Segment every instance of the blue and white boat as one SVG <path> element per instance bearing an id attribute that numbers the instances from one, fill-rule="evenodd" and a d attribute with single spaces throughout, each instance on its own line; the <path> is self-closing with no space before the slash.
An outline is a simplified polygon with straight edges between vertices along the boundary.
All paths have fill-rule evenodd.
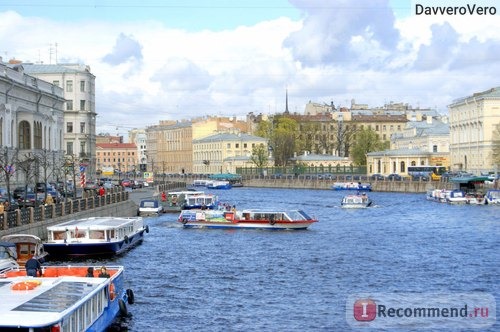
<path id="1" fill-rule="evenodd" d="M 465 192 L 461 190 L 455 189 L 456 190 L 446 191 L 445 194 L 445 198 L 447 203 L 452 204 L 466 204 L 467 199 L 466 198 Z"/>
<path id="2" fill-rule="evenodd" d="M 138 210 L 138 216 L 156 216 L 160 215 L 163 211 L 163 207 L 157 199 L 144 199 L 140 201 L 140 202 Z"/>
<path id="3" fill-rule="evenodd" d="M 25 269 L 11 269 L 0 274 L 0 296 L 2 300 L 0 304 L 0 331 L 105 331 L 119 315 L 128 316 L 127 304 L 135 303 L 133 290 L 125 288 L 124 271 L 123 266 L 112 266 L 106 267 L 110 278 L 99 278 L 96 271 L 93 277 L 86 277 L 89 266 L 73 266 L 42 266 L 43 277 L 27 277 Z"/>
<path id="4" fill-rule="evenodd" d="M 207 189 L 231 189 L 232 187 L 231 183 L 228 181 L 224 181 L 212 180 L 208 182 L 207 183 L 206 185 Z"/>
<path id="5" fill-rule="evenodd" d="M 335 182 L 333 186 L 332 187 L 333 190 L 352 190 L 367 191 L 372 191 L 371 184 L 367 183 L 355 182 Z"/>
<path id="6" fill-rule="evenodd" d="M 500 204 L 500 189 L 489 189 L 486 194 L 485 196 L 486 198 L 487 204 Z"/>
<path id="7" fill-rule="evenodd" d="M 48 239 L 44 244 L 44 248 L 52 256 L 87 256 L 110 255 L 122 254 L 127 250 L 142 242 L 144 237 L 144 233 L 149 231 L 149 226 L 145 226 L 142 217 L 92 217 L 90 218 L 78 219 L 65 222 L 52 226 L 47 227 Z"/>
<path id="8" fill-rule="evenodd" d="M 181 210 L 198 209 L 217 209 L 219 204 L 218 196 L 214 194 L 206 193 L 193 192 L 189 192 L 184 195 L 183 202 L 181 206 Z"/>
<path id="9" fill-rule="evenodd" d="M 344 196 L 341 202 L 341 207 L 344 208 L 354 209 L 365 208 L 369 207 L 372 205 L 372 201 L 365 192 L 361 194 L 352 195 L 348 195 Z"/>

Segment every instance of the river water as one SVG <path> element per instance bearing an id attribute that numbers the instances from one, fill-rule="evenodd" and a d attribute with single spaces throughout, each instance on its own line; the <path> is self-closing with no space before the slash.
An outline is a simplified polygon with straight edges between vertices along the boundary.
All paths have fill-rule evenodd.
<path id="1" fill-rule="evenodd" d="M 243 208 L 268 208 L 301 209 L 320 220 L 304 231 L 288 231 L 184 229 L 176 221 L 177 214 L 167 214 L 146 220 L 150 230 L 142 244 L 121 256 L 101 263 L 125 265 L 128 287 L 134 290 L 136 303 L 129 306 L 130 317 L 122 319 L 113 327 L 125 331 L 343 331 L 352 329 L 346 319 L 346 300 L 350 295 L 360 293 L 455 293 L 486 292 L 499 299 L 500 256 L 499 251 L 499 206 L 454 206 L 426 201 L 425 194 L 369 193 L 375 204 L 372 208 L 356 210 L 340 209 L 340 201 L 345 192 L 318 190 L 234 188 L 217 192 L 222 200 Z M 499 330 L 498 321 L 490 330 Z"/>

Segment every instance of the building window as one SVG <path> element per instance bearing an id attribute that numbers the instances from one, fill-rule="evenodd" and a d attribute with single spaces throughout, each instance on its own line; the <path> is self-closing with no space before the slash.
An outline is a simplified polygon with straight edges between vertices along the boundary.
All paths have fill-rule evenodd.
<path id="1" fill-rule="evenodd" d="M 69 155 L 73 155 L 73 142 L 67 142 L 66 149 L 66 154 Z"/>
<path id="2" fill-rule="evenodd" d="M 434 153 L 438 152 L 438 148 L 437 145 L 433 145 L 433 151 Z"/>
<path id="3" fill-rule="evenodd" d="M 239 143 L 235 143 L 235 148 L 239 148 Z"/>
<path id="4" fill-rule="evenodd" d="M 66 109 L 69 110 L 73 110 L 73 101 L 71 100 L 67 100 L 66 103 Z"/>
<path id="5" fill-rule="evenodd" d="M 86 148 L 86 142 L 80 142 L 80 153 L 82 157 L 84 157 L 86 152 L 84 151 L 86 151 L 85 146 Z"/>
<path id="6" fill-rule="evenodd" d="M 18 132 L 19 148 L 22 149 L 31 149 L 31 141 L 30 137 L 31 135 L 29 122 L 25 121 L 21 121 L 19 124 L 19 134 Z"/>
<path id="7" fill-rule="evenodd" d="M 73 92 L 73 81 L 71 80 L 67 80 L 66 83 L 66 92 Z"/>
<path id="8" fill-rule="evenodd" d="M 60 81 L 58 80 L 54 80 L 53 82 L 53 86 L 54 85 L 59 87 L 60 85 Z"/>
<path id="9" fill-rule="evenodd" d="M 85 133 L 85 122 L 80 122 L 80 133 Z"/>
<path id="10" fill-rule="evenodd" d="M 80 92 L 85 92 L 85 81 L 83 80 L 81 81 L 80 82 Z"/>
<path id="11" fill-rule="evenodd" d="M 85 110 L 85 100 L 80 100 L 80 110 L 83 111 Z"/>
<path id="12" fill-rule="evenodd" d="M 231 143 L 227 143 L 227 149 L 230 149 L 231 147 Z"/>
<path id="13" fill-rule="evenodd" d="M 39 122 L 35 122 L 34 127 L 34 145 L 35 149 L 41 149 L 42 147 L 42 124 Z"/>
<path id="14" fill-rule="evenodd" d="M 73 133 L 73 123 L 71 122 L 67 122 L 67 133 Z"/>
<path id="15" fill-rule="evenodd" d="M 247 149 L 245 148 L 247 148 L 247 143 L 243 143 L 243 148 Z"/>
<path id="16" fill-rule="evenodd" d="M 403 173 L 405 172 L 405 162 L 403 161 L 401 162 L 400 163 L 400 172 Z"/>

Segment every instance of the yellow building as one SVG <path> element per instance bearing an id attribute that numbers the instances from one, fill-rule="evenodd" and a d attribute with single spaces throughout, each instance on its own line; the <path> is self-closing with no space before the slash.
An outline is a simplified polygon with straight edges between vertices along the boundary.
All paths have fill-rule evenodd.
<path id="1" fill-rule="evenodd" d="M 478 175 L 482 172 L 494 171 L 499 169 L 498 160 L 498 147 L 493 143 L 500 139 L 499 137 L 494 137 L 495 128 L 500 124 L 500 87 L 496 87 L 491 89 L 458 99 L 448 106 L 450 121 L 450 153 L 452 170 L 461 170 L 474 173 Z"/>
<path id="2" fill-rule="evenodd" d="M 193 169 L 194 173 L 203 173 L 207 174 L 222 173 L 235 173 L 237 167 L 256 167 L 250 159 L 253 148 L 261 144 L 265 146 L 266 152 L 268 149 L 267 139 L 260 137 L 234 131 L 230 132 L 219 133 L 206 137 L 193 140 Z"/>

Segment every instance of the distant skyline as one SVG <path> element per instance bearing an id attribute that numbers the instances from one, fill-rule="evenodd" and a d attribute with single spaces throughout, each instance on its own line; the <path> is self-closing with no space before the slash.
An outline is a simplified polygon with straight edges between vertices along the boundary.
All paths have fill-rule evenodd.
<path id="1" fill-rule="evenodd" d="M 244 117 L 249 112 L 271 114 L 285 111 L 285 91 L 288 90 L 289 111 L 302 113 L 308 101 L 349 107 L 351 99 L 375 108 L 391 101 L 408 103 L 414 107 L 434 108 L 443 113 L 452 100 L 500 85 L 500 4 L 493 0 L 459 1 L 363 0 L 359 1 L 337 0 L 234 0 L 120 1 L 8 0 L 0 3 L 0 55 L 5 62 L 13 58 L 27 62 L 56 63 L 56 42 L 58 63 L 80 63 L 89 65 L 96 78 L 97 133 L 126 134 L 128 130 L 157 124 L 161 120 L 178 120 L 207 115 Z M 462 6 L 466 7 L 491 6 L 497 14 L 416 15 L 415 4 L 423 6 Z"/>

